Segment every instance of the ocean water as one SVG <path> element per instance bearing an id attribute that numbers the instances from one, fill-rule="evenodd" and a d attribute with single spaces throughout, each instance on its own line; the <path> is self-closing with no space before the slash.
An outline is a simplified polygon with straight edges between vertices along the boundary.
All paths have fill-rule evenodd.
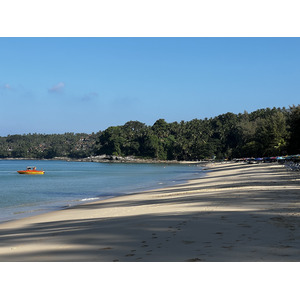
<path id="1" fill-rule="evenodd" d="M 168 186 L 181 183 L 190 179 L 201 177 L 204 173 L 201 166 L 193 164 L 189 165 L 183 164 L 126 164 L 104 163 L 81 162 L 18 160 L 0 160 L 0 222 L 21 218 L 46 212 L 56 210 L 90 201 L 94 201 L 125 194 Z M 46 174 L 33 176 L 17 174 L 17 170 L 23 170 L 28 166 L 36 166 L 38 170 L 43 169 Z"/>

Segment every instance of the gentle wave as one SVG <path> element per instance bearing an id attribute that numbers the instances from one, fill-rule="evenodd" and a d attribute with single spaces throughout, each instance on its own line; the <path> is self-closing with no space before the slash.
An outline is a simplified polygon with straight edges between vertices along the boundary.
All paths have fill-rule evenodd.
<path id="1" fill-rule="evenodd" d="M 80 200 L 81 201 L 87 201 L 100 200 L 100 198 L 98 197 L 93 197 L 89 198 L 85 198 Z"/>
<path id="2" fill-rule="evenodd" d="M 27 214 L 46 212 L 72 206 L 77 205 L 83 202 L 95 201 L 156 188 L 159 185 L 169 186 L 203 175 L 202 168 L 196 165 L 134 164 L 103 164 L 87 162 L 27 161 L 0 161 L 0 222 L 8 220 L 14 219 L 18 216 L 22 217 Z M 27 165 L 34 165 L 39 169 L 43 169 L 46 173 L 42 176 L 21 176 L 15 171 L 26 168 Z"/>

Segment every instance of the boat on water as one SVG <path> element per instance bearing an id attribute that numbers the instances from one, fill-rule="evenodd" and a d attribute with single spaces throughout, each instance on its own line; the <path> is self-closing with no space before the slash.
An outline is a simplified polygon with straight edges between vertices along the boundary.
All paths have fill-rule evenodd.
<path id="1" fill-rule="evenodd" d="M 30 166 L 25 169 L 27 170 L 22 170 L 16 171 L 20 174 L 35 175 L 42 175 L 46 172 L 42 170 L 37 170 L 36 167 L 30 167 Z"/>

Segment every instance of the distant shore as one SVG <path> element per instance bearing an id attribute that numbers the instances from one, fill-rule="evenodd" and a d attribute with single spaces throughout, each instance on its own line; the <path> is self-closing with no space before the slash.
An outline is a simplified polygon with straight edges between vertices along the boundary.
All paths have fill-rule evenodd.
<path id="1" fill-rule="evenodd" d="M 154 163 L 177 164 L 205 164 L 211 162 L 207 160 L 188 161 L 168 160 L 151 159 L 143 158 L 138 158 L 131 156 L 125 157 L 109 155 L 100 155 L 98 156 L 92 156 L 84 158 L 77 158 L 75 159 L 67 157 L 55 157 L 50 159 L 26 158 L 1 158 L 0 160 L 58 160 L 80 162 L 88 162 L 111 163 L 150 163 L 154 164 Z"/>
<path id="2" fill-rule="evenodd" d="M 300 261 L 300 220 L 300 196 L 299 175 L 286 170 L 282 165 L 272 164 L 215 163 L 208 166 L 207 176 L 175 186 L 118 197 L 81 205 L 63 210 L 0 224 L 0 261 L 95 261 L 116 262 L 159 261 L 163 262 L 240 261 Z"/>

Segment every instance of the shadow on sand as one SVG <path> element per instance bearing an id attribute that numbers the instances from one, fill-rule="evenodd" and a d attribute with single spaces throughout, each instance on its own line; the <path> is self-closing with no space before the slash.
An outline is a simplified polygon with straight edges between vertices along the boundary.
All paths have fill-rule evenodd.
<path id="1" fill-rule="evenodd" d="M 132 209 L 136 206 L 143 206 L 146 212 L 148 207 L 162 203 L 169 206 L 187 205 L 190 209 L 183 211 L 175 211 L 171 214 L 157 213 L 147 213 L 139 215 L 81 219 L 37 223 L 16 229 L 0 229 L 0 246 L 12 250 L 0 254 L 0 261 L 100 261 L 104 262 L 121 261 L 161 261 L 166 262 L 189 261 L 300 261 L 299 239 L 300 225 L 298 216 L 300 211 L 296 206 L 299 201 L 299 183 L 291 181 L 288 175 L 283 171 L 271 181 L 267 178 L 247 180 L 247 176 L 254 175 L 250 167 L 245 168 L 244 174 L 246 180 L 235 183 L 225 182 L 220 184 L 218 172 L 214 178 L 215 170 L 210 171 L 210 178 L 214 188 L 219 192 L 209 193 L 206 185 L 200 186 L 192 181 L 186 188 L 176 187 L 164 190 L 163 198 L 143 199 L 143 195 L 154 192 L 139 193 L 140 198 L 133 201 L 128 200 L 118 201 L 117 207 Z M 92 215 L 95 210 L 117 206 L 113 201 L 93 203 L 67 209 L 73 211 L 84 210 L 86 216 Z M 252 191 L 235 189 L 241 187 L 263 187 L 268 183 L 274 189 Z M 176 198 L 173 194 L 194 191 L 199 193 Z M 278 194 L 278 190 L 284 188 L 288 183 L 290 187 L 286 194 Z M 25 247 L 22 253 L 18 253 L 18 247 Z M 232 192 L 228 192 L 228 187 L 233 188 Z M 163 192 L 156 191 L 157 196 Z M 40 245 L 37 251 L 35 245 Z"/>

